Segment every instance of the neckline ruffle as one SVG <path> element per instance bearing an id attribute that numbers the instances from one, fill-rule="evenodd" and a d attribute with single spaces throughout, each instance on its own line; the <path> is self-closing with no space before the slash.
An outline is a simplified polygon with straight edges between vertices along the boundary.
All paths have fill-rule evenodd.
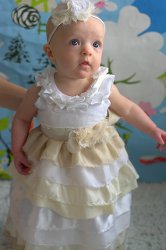
<path id="1" fill-rule="evenodd" d="M 45 105 L 49 103 L 52 107 L 55 107 L 55 103 L 60 109 L 65 109 L 69 110 L 70 109 L 74 110 L 77 109 L 81 109 L 85 110 L 90 106 L 88 105 L 93 105 L 99 103 L 105 98 L 101 92 L 100 93 L 100 88 L 102 79 L 106 76 L 108 72 L 108 68 L 106 67 L 101 66 L 98 70 L 93 76 L 94 81 L 93 82 L 86 92 L 81 93 L 80 95 L 73 96 L 69 96 L 61 92 L 56 85 L 55 81 L 54 80 L 55 69 L 53 67 L 49 67 L 45 69 L 42 73 L 36 76 L 36 84 L 41 87 L 38 100 L 36 102 L 36 106 L 41 109 L 45 109 Z"/>

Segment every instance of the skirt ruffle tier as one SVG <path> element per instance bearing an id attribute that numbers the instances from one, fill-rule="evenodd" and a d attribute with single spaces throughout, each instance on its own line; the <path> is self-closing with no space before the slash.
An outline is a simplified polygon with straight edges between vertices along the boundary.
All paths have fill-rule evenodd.
<path id="1" fill-rule="evenodd" d="M 45 127 L 39 127 L 32 130 L 24 147 L 24 151 L 32 162 L 32 173 L 28 176 L 19 175 L 12 164 L 10 170 L 14 177 L 13 185 L 11 193 L 11 204 L 7 226 L 7 229 L 10 233 L 18 242 L 18 244 L 23 244 L 23 250 L 110 250 L 123 249 L 124 240 L 124 236 L 130 222 L 130 212 L 131 198 L 130 191 L 137 187 L 137 180 L 138 176 L 129 159 L 125 149 L 124 144 L 114 127 L 106 120 L 90 128 L 80 129 L 49 129 Z"/>

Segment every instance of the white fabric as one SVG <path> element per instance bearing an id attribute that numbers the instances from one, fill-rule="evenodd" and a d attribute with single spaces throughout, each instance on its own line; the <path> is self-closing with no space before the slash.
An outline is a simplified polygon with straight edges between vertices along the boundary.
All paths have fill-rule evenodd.
<path id="1" fill-rule="evenodd" d="M 127 154 L 125 149 L 121 149 L 119 156 L 111 165 L 95 166 L 90 167 L 77 166 L 69 168 L 64 168 L 56 166 L 53 162 L 42 160 L 34 164 L 34 172 L 27 178 L 22 181 L 14 182 L 11 195 L 11 200 L 10 217 L 12 221 L 10 233 L 27 242 L 24 250 L 37 250 L 41 248 L 42 250 L 86 249 L 87 250 L 108 249 L 115 250 L 117 246 L 120 246 L 124 241 L 119 242 L 120 236 L 123 235 L 129 226 L 130 218 L 131 195 L 129 193 L 121 197 L 119 191 L 119 183 L 123 183 L 123 190 L 126 189 L 128 193 L 131 189 L 123 177 L 123 165 L 128 164 L 128 168 L 125 172 L 128 176 L 128 169 L 130 178 L 132 174 Z M 68 128 L 82 128 L 92 126 L 105 119 L 110 102 L 109 99 L 114 78 L 114 76 L 107 75 L 108 68 L 102 67 L 93 75 L 94 81 L 88 90 L 79 96 L 68 96 L 64 94 L 58 89 L 54 80 L 55 69 L 49 68 L 37 77 L 37 86 L 41 87 L 36 104 L 39 120 L 42 128 L 47 127 L 47 129 Z M 78 209 L 86 204 L 88 211 L 90 205 L 93 211 L 92 216 L 78 217 L 87 219 L 71 219 L 60 216 L 60 214 L 66 214 L 57 209 L 53 210 L 57 201 L 65 206 L 73 202 L 75 210 L 74 214 L 75 218 Z M 53 206 L 48 204 L 36 203 L 34 197 L 44 199 L 44 195 L 49 199 L 53 193 L 56 195 Z M 106 200 L 112 214 L 102 213 L 94 213 L 95 206 L 106 205 L 105 200 Z M 31 196 L 29 200 L 25 198 L 25 194 L 32 190 Z M 114 181 L 122 169 L 122 173 L 114 186 Z M 101 190 L 106 189 L 105 195 Z M 113 206 L 109 205 L 113 200 Z M 80 247 L 77 249 L 76 244 Z M 38 187 L 35 190 L 34 186 Z"/>
<path id="2" fill-rule="evenodd" d="M 105 248 L 112 244 L 112 243 L 120 233 L 124 231 L 129 227 L 130 219 L 130 215 L 131 195 L 130 193 L 126 195 L 118 200 L 115 207 L 115 211 L 113 215 L 106 215 L 98 216 L 94 218 L 87 220 L 83 220 L 70 219 L 64 218 L 47 208 L 35 207 L 27 200 L 25 200 L 24 195 L 24 189 L 15 182 L 12 190 L 14 199 L 11 208 L 11 215 L 13 223 L 17 229 L 22 239 L 32 244 L 62 246 L 75 245 L 75 244 L 94 249 Z"/>
<path id="3" fill-rule="evenodd" d="M 100 67 L 98 71 L 94 76 L 94 82 L 87 91 L 78 96 L 68 96 L 62 93 L 57 87 L 54 81 L 54 77 L 55 71 L 53 68 L 47 68 L 42 74 L 37 77 L 37 86 L 41 86 L 41 90 L 39 94 L 39 97 L 36 102 L 36 106 L 38 109 L 38 118 L 41 125 L 53 128 L 73 128 L 88 127 L 94 125 L 102 120 L 106 117 L 108 108 L 110 106 L 110 102 L 108 99 L 111 93 L 111 89 L 114 79 L 114 75 L 107 75 L 108 69 L 104 67 Z"/>
<path id="4" fill-rule="evenodd" d="M 86 167 L 76 166 L 68 168 L 64 168 L 56 166 L 55 166 L 53 162 L 48 160 L 40 160 L 42 161 L 36 163 L 34 168 L 31 174 L 25 182 L 28 181 L 29 183 L 33 183 L 34 182 L 36 177 L 45 178 L 46 178 L 52 182 L 65 185 L 69 185 L 83 187 L 91 187 L 98 188 L 106 185 L 111 183 L 111 181 L 117 177 L 120 169 L 124 166 L 124 165 L 129 163 L 128 156 L 124 148 L 120 152 L 119 158 L 110 165 L 99 166 L 94 168 L 92 167 Z M 132 167 L 131 169 L 130 167 L 131 171 L 135 171 Z"/>

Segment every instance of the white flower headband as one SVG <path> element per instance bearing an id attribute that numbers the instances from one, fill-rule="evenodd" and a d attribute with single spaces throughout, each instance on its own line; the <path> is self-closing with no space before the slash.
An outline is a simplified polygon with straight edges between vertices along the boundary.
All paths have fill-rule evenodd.
<path id="1" fill-rule="evenodd" d="M 66 25 L 71 23 L 72 22 L 83 21 L 87 21 L 89 17 L 93 17 L 101 21 L 105 29 L 105 25 L 104 23 L 100 18 L 95 15 L 93 15 L 95 9 L 94 5 L 89 1 L 91 0 L 62 0 L 62 3 L 58 5 L 55 9 L 52 10 L 52 15 L 51 20 L 55 27 L 50 35 L 48 39 L 48 43 L 50 42 L 54 34 L 58 27 L 62 24 Z"/>

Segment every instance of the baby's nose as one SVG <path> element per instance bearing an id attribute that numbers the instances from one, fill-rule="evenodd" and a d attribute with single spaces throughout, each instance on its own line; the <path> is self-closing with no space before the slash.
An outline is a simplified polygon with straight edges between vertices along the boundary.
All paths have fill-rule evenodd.
<path id="1" fill-rule="evenodd" d="M 91 55 L 92 53 L 92 49 L 90 45 L 84 45 L 81 51 L 81 54 L 84 55 Z"/>

